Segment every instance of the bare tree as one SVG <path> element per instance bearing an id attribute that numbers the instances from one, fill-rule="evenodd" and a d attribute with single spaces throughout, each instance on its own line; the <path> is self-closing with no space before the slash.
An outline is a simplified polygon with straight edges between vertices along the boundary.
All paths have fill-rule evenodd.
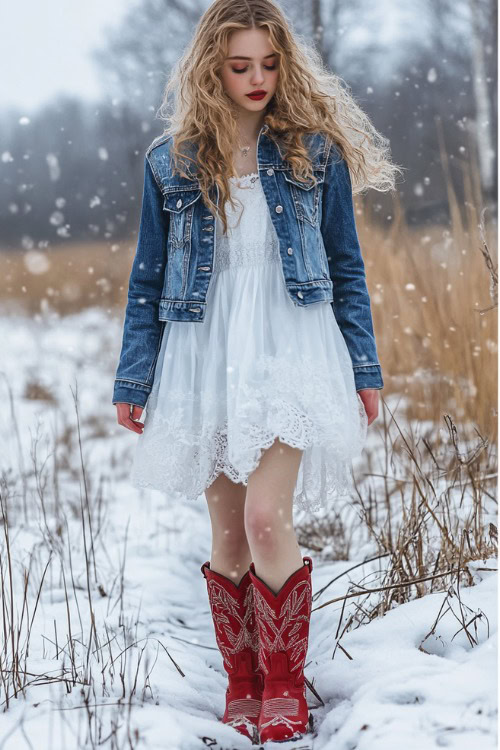
<path id="1" fill-rule="evenodd" d="M 92 56 L 113 98 L 120 102 L 124 102 L 142 113 L 157 110 L 168 72 L 190 37 L 194 28 L 205 9 L 210 4 L 210 0 L 143 0 L 129 10 L 119 25 L 109 28 L 106 47 L 95 50 Z"/>
<path id="2" fill-rule="evenodd" d="M 322 8 L 321 0 L 311 0 L 312 4 L 311 14 L 312 18 L 312 24 L 313 38 L 317 48 L 321 55 L 323 60 L 326 62 L 325 57 L 325 52 L 323 47 L 324 29 L 323 25 Z"/>
<path id="3" fill-rule="evenodd" d="M 342 43 L 343 31 L 352 24 L 356 25 L 358 19 L 363 17 L 363 12 L 369 5 L 368 0 L 309 0 L 305 2 L 301 0 L 288 0 L 284 6 L 284 10 L 293 22 L 296 29 L 311 38 L 320 54 L 325 65 L 334 70 L 341 65 L 341 61 L 345 58 L 345 49 Z"/>
<path id="4" fill-rule="evenodd" d="M 493 140 L 493 104 L 489 94 L 486 58 L 488 46 L 492 55 L 493 45 L 485 43 L 488 32 L 497 28 L 496 20 L 497 8 L 495 0 L 469 0 L 471 19 L 471 51 L 473 88 L 476 107 L 476 121 L 475 126 L 480 170 L 483 189 L 487 192 L 493 192 L 495 184 L 495 150 Z"/>

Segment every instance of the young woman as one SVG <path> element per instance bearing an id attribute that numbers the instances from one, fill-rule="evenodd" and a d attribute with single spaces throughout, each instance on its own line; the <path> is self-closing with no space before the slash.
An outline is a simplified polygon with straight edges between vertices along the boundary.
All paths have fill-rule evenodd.
<path id="1" fill-rule="evenodd" d="M 302 556 L 293 527 L 293 507 L 315 511 L 351 489 L 351 459 L 362 451 L 368 426 L 378 415 L 378 392 L 383 386 L 362 259 L 355 226 L 350 172 L 357 188 L 392 189 L 397 168 L 387 158 L 387 145 L 336 76 L 323 69 L 316 52 L 294 36 L 280 8 L 269 0 L 215 0 L 201 19 L 190 44 L 176 66 L 167 85 L 162 115 L 170 108 L 169 92 L 176 92 L 167 130 L 147 148 L 139 239 L 130 278 L 122 348 L 113 394 L 119 424 L 139 434 L 132 472 L 134 486 L 155 488 L 183 501 L 205 494 L 212 526 L 211 559 L 202 565 L 218 644 L 229 677 L 223 721 L 260 742 L 300 737 L 311 724 L 306 698 L 303 668 L 307 652 L 311 603 L 311 558 Z M 138 421 L 147 402 L 145 422 Z"/>

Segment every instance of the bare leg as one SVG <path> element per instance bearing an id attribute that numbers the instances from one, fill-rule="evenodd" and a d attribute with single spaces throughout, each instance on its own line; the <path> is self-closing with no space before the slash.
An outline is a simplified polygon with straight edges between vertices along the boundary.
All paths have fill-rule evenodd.
<path id="1" fill-rule="evenodd" d="M 235 484 L 224 474 L 220 474 L 205 491 L 212 527 L 212 546 L 210 568 L 214 571 L 226 576 L 238 584 L 247 570 L 252 559 L 246 535 L 244 521 L 244 513 L 246 486 L 242 484 Z"/>
<path id="2" fill-rule="evenodd" d="M 293 525 L 293 495 L 303 451 L 276 440 L 272 446 L 263 453 L 259 465 L 249 477 L 245 506 L 245 528 L 255 568 L 255 572 L 276 594 L 290 575 L 303 566 L 303 561 Z"/>

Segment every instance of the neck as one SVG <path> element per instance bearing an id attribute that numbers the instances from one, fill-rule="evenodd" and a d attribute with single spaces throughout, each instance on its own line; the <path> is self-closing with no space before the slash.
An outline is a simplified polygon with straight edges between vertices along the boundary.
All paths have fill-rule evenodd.
<path id="1" fill-rule="evenodd" d="M 264 121 L 265 113 L 263 112 L 256 112 L 254 113 L 245 111 L 238 116 L 237 120 L 239 135 L 239 142 L 241 146 L 250 145 L 256 141 Z"/>

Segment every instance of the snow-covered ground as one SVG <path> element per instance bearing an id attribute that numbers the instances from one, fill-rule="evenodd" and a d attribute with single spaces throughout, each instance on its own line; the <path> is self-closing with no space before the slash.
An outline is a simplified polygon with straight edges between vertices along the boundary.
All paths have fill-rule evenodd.
<path id="1" fill-rule="evenodd" d="M 1 498 L 8 525 L 0 517 L 2 590 L 0 750 L 96 747 L 193 750 L 207 746 L 225 750 L 251 747 L 250 741 L 221 723 L 226 678 L 215 642 L 201 564 L 210 557 L 210 523 L 203 496 L 196 504 L 174 504 L 156 492 L 139 492 L 128 485 L 127 476 L 136 436 L 116 424 L 111 392 L 121 334 L 119 322 L 96 309 L 58 321 L 0 318 L 2 344 L 2 429 L 0 439 Z M 321 608 L 321 604 L 347 594 L 350 581 L 377 587 L 379 560 L 337 577 L 377 551 L 365 541 L 350 560 L 330 561 L 327 554 L 303 550 L 313 558 L 313 593 L 337 578 L 314 602 L 305 674 L 321 701 L 309 690 L 308 698 L 315 722 L 315 736 L 289 746 L 319 750 L 428 750 L 439 747 L 488 750 L 496 747 L 497 673 L 497 566 L 495 557 L 469 564 L 475 585 L 458 587 L 455 579 L 447 588 L 393 608 L 383 616 L 350 630 L 336 640 L 340 617 L 344 623 L 361 599 L 349 599 L 342 615 L 342 600 Z M 17 697 L 12 655 L 19 654 L 17 669 Z M 24 484 L 18 477 L 21 463 L 28 478 Z M 27 608 L 23 608 L 23 586 L 27 585 Z M 78 415 L 73 402 L 76 384 Z M 13 619 L 14 639 L 8 633 Z"/>

